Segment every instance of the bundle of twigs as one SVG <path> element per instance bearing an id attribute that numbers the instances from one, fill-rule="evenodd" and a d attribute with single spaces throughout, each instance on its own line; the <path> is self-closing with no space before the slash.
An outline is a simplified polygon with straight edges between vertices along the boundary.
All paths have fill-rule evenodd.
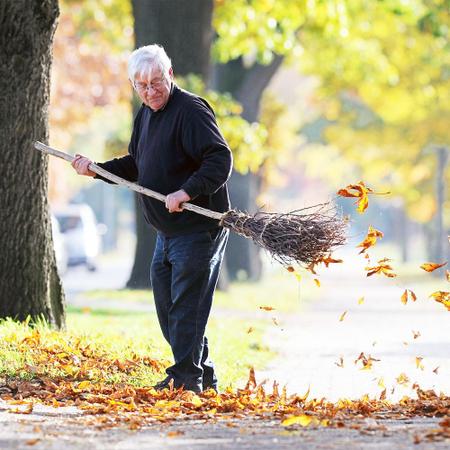
<path id="1" fill-rule="evenodd" d="M 285 265 L 295 263 L 306 266 L 321 260 L 329 254 L 337 247 L 345 243 L 346 221 L 336 213 L 334 206 L 329 203 L 321 204 L 293 211 L 286 214 L 278 213 L 257 212 L 253 215 L 234 210 L 223 213 L 213 211 L 188 203 L 184 203 L 182 208 L 218 220 L 220 225 L 225 227 L 236 233 L 251 239 L 271 254 L 274 259 Z M 165 196 L 142 186 L 127 181 L 108 172 L 92 162 L 88 168 L 103 177 L 140 193 L 165 202 Z M 47 146 L 39 142 L 35 142 L 35 148 L 43 152 L 72 162 L 75 157 Z"/>
<path id="2" fill-rule="evenodd" d="M 252 239 L 257 244 L 269 251 L 273 258 L 285 266 L 295 263 L 307 266 L 321 260 L 332 252 L 336 248 L 345 243 L 346 221 L 338 215 L 334 206 L 330 203 L 324 203 L 285 213 L 270 213 L 261 211 L 251 216 L 241 212 L 232 210 L 227 212 L 221 220 L 221 224 L 239 234 Z"/>

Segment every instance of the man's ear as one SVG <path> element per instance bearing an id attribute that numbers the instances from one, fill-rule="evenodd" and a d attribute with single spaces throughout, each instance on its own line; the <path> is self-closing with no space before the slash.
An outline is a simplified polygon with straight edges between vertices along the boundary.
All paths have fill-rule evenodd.
<path id="1" fill-rule="evenodd" d="M 172 80 L 174 76 L 173 72 L 173 70 L 172 66 L 169 70 L 169 75 Z"/>

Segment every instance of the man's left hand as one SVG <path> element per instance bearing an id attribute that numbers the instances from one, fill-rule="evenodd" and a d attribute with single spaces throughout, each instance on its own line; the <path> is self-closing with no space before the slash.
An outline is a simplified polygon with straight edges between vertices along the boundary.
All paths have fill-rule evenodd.
<path id="1" fill-rule="evenodd" d="M 175 192 L 167 195 L 166 198 L 165 204 L 170 213 L 183 211 L 182 204 L 183 202 L 187 202 L 191 199 L 189 195 L 183 190 L 179 190 Z"/>

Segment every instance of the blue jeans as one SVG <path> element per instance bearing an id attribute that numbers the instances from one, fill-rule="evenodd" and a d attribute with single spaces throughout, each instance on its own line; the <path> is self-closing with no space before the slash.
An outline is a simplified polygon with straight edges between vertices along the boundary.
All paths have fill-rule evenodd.
<path id="1" fill-rule="evenodd" d="M 214 292 L 218 279 L 220 268 L 228 238 L 229 230 L 222 228 L 218 228 L 211 231 L 205 231 L 172 237 L 167 237 L 158 233 L 151 269 L 151 277 L 157 315 L 163 335 L 171 347 L 175 363 L 166 370 L 168 376 L 174 379 L 174 386 L 192 390 L 197 392 L 210 387 L 217 388 L 217 380 L 212 362 L 209 357 L 208 340 L 204 334 L 211 307 Z"/>

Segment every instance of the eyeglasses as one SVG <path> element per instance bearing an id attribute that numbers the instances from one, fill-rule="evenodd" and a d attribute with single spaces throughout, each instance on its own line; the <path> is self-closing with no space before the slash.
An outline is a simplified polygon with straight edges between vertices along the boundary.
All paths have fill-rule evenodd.
<path id="1" fill-rule="evenodd" d="M 152 80 L 151 83 L 135 82 L 134 81 L 134 86 L 136 90 L 140 92 L 144 92 L 151 88 L 154 90 L 158 90 L 163 86 L 165 79 L 164 75 L 162 77 Z"/>

